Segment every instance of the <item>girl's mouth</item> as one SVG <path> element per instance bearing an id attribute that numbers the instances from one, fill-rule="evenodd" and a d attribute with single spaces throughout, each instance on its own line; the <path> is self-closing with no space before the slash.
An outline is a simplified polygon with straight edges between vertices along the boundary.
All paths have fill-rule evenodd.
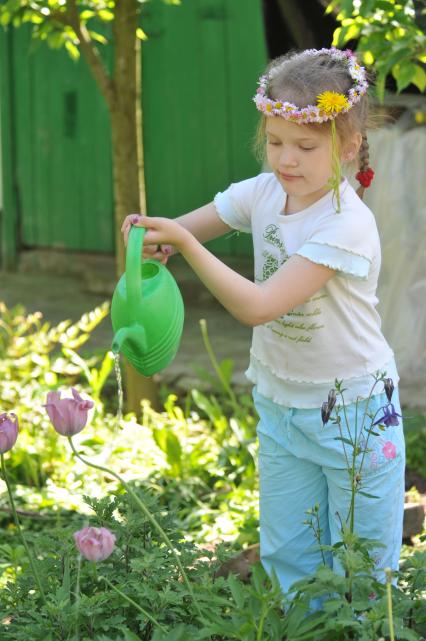
<path id="1" fill-rule="evenodd" d="M 284 180 L 293 180 L 301 178 L 301 176 L 295 175 L 286 174 L 279 172 L 280 177 Z"/>

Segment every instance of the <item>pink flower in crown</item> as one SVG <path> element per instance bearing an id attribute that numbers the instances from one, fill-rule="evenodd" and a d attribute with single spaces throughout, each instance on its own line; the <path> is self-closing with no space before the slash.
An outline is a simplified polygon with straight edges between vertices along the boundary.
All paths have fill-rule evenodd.
<path id="1" fill-rule="evenodd" d="M 47 396 L 47 403 L 44 405 L 55 430 L 60 434 L 64 436 L 71 436 L 80 432 L 86 426 L 88 415 L 88 410 L 94 406 L 93 402 L 89 400 L 84 400 L 73 387 L 72 392 L 73 398 L 67 398 L 61 399 L 60 394 L 56 391 L 49 392 Z"/>
<path id="2" fill-rule="evenodd" d="M 394 444 L 390 441 L 387 441 L 384 445 L 382 449 L 382 453 L 383 453 L 386 459 L 394 459 L 396 456 L 396 448 Z"/>
<path id="3" fill-rule="evenodd" d="M 19 428 L 17 416 L 13 413 L 8 414 L 3 412 L 0 416 L 0 454 L 3 454 L 10 450 L 15 445 L 18 435 Z"/>
<path id="4" fill-rule="evenodd" d="M 85 527 L 81 530 L 74 533 L 74 539 L 77 547 L 80 552 L 87 560 L 95 562 L 103 561 L 111 555 L 115 547 L 116 536 L 111 531 L 106 528 Z"/>

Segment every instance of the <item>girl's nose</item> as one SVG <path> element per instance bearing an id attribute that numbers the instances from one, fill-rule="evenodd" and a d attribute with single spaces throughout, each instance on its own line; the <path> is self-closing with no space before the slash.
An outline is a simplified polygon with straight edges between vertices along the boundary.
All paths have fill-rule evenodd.
<path id="1" fill-rule="evenodd" d="M 293 167 L 297 166 L 298 162 L 296 157 L 292 150 L 288 149 L 284 149 L 286 150 L 283 150 L 280 156 L 279 163 L 281 168 L 289 167 Z"/>

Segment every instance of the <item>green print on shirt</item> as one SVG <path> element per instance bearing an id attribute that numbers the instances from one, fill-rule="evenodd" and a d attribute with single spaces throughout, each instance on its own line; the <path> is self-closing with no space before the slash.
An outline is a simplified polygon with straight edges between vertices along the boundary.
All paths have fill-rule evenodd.
<path id="1" fill-rule="evenodd" d="M 280 236 L 280 231 L 278 226 L 270 223 L 265 229 L 263 235 L 263 239 L 279 251 L 279 257 L 266 249 L 264 250 L 262 254 L 265 260 L 264 261 L 262 269 L 262 277 L 256 280 L 263 282 L 270 278 L 279 268 L 283 264 L 288 260 L 288 255 L 283 242 Z"/>

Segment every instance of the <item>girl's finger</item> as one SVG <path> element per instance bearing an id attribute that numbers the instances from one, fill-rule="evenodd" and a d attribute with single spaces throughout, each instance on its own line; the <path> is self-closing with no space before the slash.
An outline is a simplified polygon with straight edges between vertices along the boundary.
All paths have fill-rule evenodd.
<path id="1" fill-rule="evenodd" d="M 136 222 L 139 217 L 139 214 L 129 214 L 124 220 L 121 229 L 122 233 L 128 227 L 129 227 Z"/>

